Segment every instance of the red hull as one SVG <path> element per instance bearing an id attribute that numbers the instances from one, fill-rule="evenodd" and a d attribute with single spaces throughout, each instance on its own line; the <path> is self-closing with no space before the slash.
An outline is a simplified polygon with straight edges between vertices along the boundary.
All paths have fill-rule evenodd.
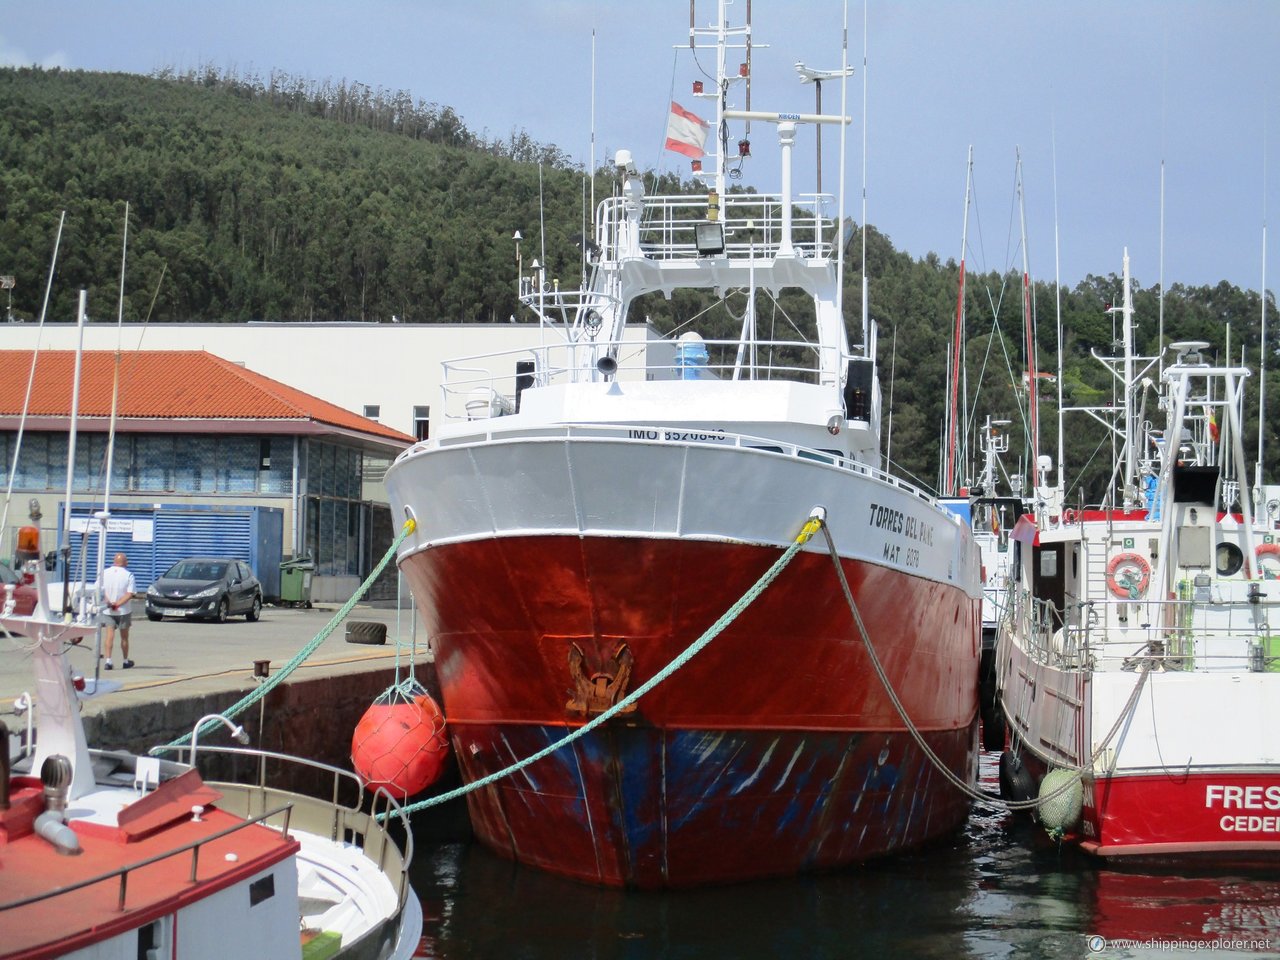
<path id="1" fill-rule="evenodd" d="M 1092 804 L 1085 807 L 1081 841 L 1081 848 L 1103 858 L 1190 858 L 1237 864 L 1273 863 L 1280 858 L 1280 774 L 1198 773 L 1187 775 L 1172 771 L 1166 774 L 1101 778 L 1092 783 Z"/>
<path id="2" fill-rule="evenodd" d="M 1172 770 L 1165 774 L 1100 777 L 1086 782 L 1084 806 L 1079 830 L 1066 836 L 1087 853 L 1111 861 L 1195 860 L 1206 864 L 1230 866 L 1274 865 L 1280 858 L 1280 773 L 1184 773 Z M 1040 758 L 1023 753 L 1023 759 L 1038 784 L 1047 769 Z"/>
<path id="3" fill-rule="evenodd" d="M 516 775 L 470 796 L 473 825 L 481 840 L 502 854 L 569 876 L 609 885 L 678 886 L 832 867 L 923 843 L 960 825 L 969 805 L 919 754 L 870 665 L 827 554 L 800 553 L 772 586 L 706 649 L 641 701 L 638 709 Z M 584 719 L 568 706 L 575 687 L 569 660 L 576 648 L 586 676 L 612 677 L 623 642 L 634 659 L 628 689 L 642 684 L 681 653 L 739 598 L 778 555 L 776 550 L 724 543 L 619 537 L 525 536 L 435 546 L 402 562 L 431 635 L 453 741 L 467 781 L 484 776 L 540 749 Z M 980 651 L 980 603 L 959 589 L 874 565 L 844 562 L 874 647 L 909 715 L 954 772 L 972 781 L 976 773 L 977 670 Z"/>

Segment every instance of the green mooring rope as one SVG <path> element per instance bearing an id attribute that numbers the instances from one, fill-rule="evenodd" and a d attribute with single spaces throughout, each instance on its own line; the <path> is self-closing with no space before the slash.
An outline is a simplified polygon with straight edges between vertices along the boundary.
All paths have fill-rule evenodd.
<path id="1" fill-rule="evenodd" d="M 313 654 L 341 623 L 365 594 L 393 557 L 400 544 L 417 528 L 413 518 L 407 520 L 383 557 L 352 596 L 334 615 L 325 627 L 290 660 L 257 688 L 226 710 L 220 713 L 228 719 L 234 718 L 267 695 Z M 201 735 L 216 728 L 221 723 L 216 720 L 210 720 L 198 730 Z M 189 733 L 172 741 L 168 746 L 182 746 L 190 741 L 193 734 Z"/>
<path id="2" fill-rule="evenodd" d="M 403 807 L 400 813 L 406 815 L 456 799 L 519 771 L 558 750 L 600 726 L 638 700 L 682 667 L 713 640 L 761 595 L 823 524 L 821 516 L 811 516 L 794 541 L 753 586 L 698 638 L 666 666 L 641 686 L 590 721 L 572 731 L 554 743 L 507 767 L 456 789 Z M 387 813 L 381 813 L 377 819 L 385 819 Z"/>

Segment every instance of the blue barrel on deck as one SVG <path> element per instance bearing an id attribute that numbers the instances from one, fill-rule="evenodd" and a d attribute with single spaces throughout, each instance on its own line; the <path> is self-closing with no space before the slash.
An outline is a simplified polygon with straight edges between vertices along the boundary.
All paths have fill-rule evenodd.
<path id="1" fill-rule="evenodd" d="M 709 356 L 705 344 L 700 340 L 680 340 L 676 346 L 675 365 L 679 379 L 692 380 L 709 378 L 711 374 L 707 368 L 709 363 Z"/>

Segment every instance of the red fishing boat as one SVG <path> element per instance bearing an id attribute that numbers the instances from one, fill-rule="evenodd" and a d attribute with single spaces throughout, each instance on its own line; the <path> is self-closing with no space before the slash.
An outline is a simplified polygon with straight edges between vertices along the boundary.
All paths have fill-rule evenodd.
<path id="1" fill-rule="evenodd" d="M 750 73 L 750 26 L 730 26 L 722 2 L 715 27 L 690 29 L 690 45 L 714 49 L 721 80 L 701 93 L 712 121 L 674 104 L 668 145 L 699 159 L 710 130 L 703 192 L 650 197 L 629 151 L 617 152 L 615 193 L 598 205 L 581 288 L 572 292 L 548 281 L 542 267 L 520 280 L 522 297 L 546 333 L 545 346 L 513 355 L 462 358 L 445 365 L 444 402 L 452 420 L 398 459 L 385 478 L 394 509 L 417 523 L 397 556 L 430 634 L 456 756 L 467 783 L 497 774 L 612 709 L 616 714 L 571 744 L 467 796 L 475 833 L 492 849 L 521 862 L 597 884 L 641 887 L 684 886 L 834 867 L 917 846 L 956 828 L 967 816 L 968 799 L 938 768 L 972 784 L 976 776 L 977 692 L 982 596 L 977 549 L 971 531 L 929 496 L 881 469 L 875 326 L 863 314 L 858 343 L 850 344 L 842 298 L 843 198 L 794 189 L 791 160 L 799 126 L 848 123 L 844 116 L 759 112 L 735 107 Z M 732 310 L 736 339 L 702 339 L 692 315 L 674 336 L 627 342 L 623 326 L 640 297 L 689 289 Z M 726 192 L 727 169 L 749 159 L 752 147 L 727 132 L 747 119 L 776 132 L 783 181 L 779 194 Z M 789 336 L 761 335 L 756 311 L 777 308 L 784 291 L 799 292 L 809 311 Z M 757 597 L 752 586 L 793 544 L 811 514 L 825 519 L 825 535 L 810 539 Z M 634 703 L 631 694 L 672 666 L 672 674 Z M 715 625 L 724 629 L 694 657 L 687 653 Z M 732 50 L 744 50 L 744 66 L 724 71 Z"/>

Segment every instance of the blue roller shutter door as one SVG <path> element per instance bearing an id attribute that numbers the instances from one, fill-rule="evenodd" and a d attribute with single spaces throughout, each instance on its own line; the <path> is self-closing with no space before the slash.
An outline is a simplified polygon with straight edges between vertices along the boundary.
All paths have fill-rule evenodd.
<path id="1" fill-rule="evenodd" d="M 155 567 L 152 541 L 134 540 L 133 521 L 150 522 L 154 514 L 151 510 L 132 511 L 128 510 L 112 510 L 109 525 L 115 527 L 130 527 L 126 529 L 109 529 L 106 538 L 104 565 L 111 565 L 115 553 L 124 552 L 129 559 L 129 569 L 133 573 L 139 592 L 144 591 L 159 574 Z M 92 513 L 72 508 L 72 531 L 69 538 L 71 583 L 95 583 L 98 573 L 100 532 L 91 527 L 87 533 L 80 532 L 85 522 L 90 520 Z M 60 544 L 62 532 L 60 519 L 59 528 Z"/>
<path id="2" fill-rule="evenodd" d="M 194 556 L 232 557 L 252 564 L 251 513 L 247 510 L 234 512 L 213 511 L 184 513 L 162 511 L 155 513 L 154 550 L 158 577 L 180 560 Z"/>
<path id="3" fill-rule="evenodd" d="M 123 528 L 109 530 L 106 537 L 105 562 L 108 566 L 117 552 L 126 553 L 139 591 L 143 591 L 180 559 L 198 555 L 231 557 L 245 561 L 253 569 L 259 562 L 271 565 L 278 582 L 279 546 L 269 549 L 271 533 L 279 537 L 281 511 L 248 508 L 229 510 L 184 511 L 147 509 L 138 510 L 112 509 L 110 526 Z M 92 515 L 92 511 L 73 508 L 73 530 L 70 537 L 72 582 L 95 583 L 98 571 L 100 534 L 94 529 L 83 535 L 78 530 Z M 135 520 L 151 525 L 152 539 L 135 539 Z M 267 514 L 257 517 L 258 538 L 268 542 L 255 544 L 255 514 Z"/>

